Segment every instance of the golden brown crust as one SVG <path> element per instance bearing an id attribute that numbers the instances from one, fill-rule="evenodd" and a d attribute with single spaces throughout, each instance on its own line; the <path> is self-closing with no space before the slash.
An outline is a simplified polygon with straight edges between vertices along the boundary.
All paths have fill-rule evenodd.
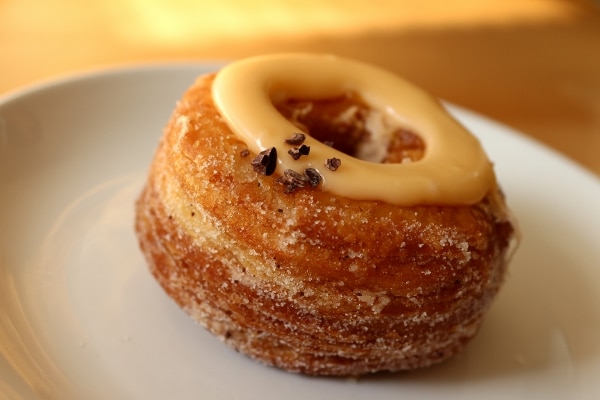
<path id="1" fill-rule="evenodd" d="M 513 232 L 500 193 L 491 193 L 478 205 L 458 207 L 398 207 L 384 203 L 340 198 L 318 189 L 305 188 L 286 195 L 274 177 L 259 176 L 251 167 L 252 154 L 244 156 L 245 147 L 226 126 L 212 104 L 210 89 L 212 75 L 200 78 L 182 98 L 170 120 L 151 167 L 147 183 L 137 202 L 136 228 L 143 251 L 157 280 L 174 300 L 205 327 L 237 350 L 265 363 L 291 371 L 325 375 L 354 375 L 383 370 L 395 371 L 427 366 L 446 359 L 461 350 L 477 331 L 484 314 L 500 286 L 506 268 L 505 257 Z"/>

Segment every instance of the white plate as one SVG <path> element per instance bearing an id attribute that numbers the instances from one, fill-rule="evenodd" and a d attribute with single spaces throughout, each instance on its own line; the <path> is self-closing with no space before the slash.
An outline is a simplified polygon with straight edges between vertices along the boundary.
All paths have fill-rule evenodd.
<path id="1" fill-rule="evenodd" d="M 20 399 L 48 398 L 111 399 L 395 399 L 399 398 L 492 399 L 572 399 L 595 398 L 600 391 L 600 183 L 595 177 L 553 152 L 500 125 L 453 106 L 451 111 L 479 136 L 493 160 L 511 206 L 521 221 L 524 240 L 511 268 L 511 272 L 478 337 L 462 355 L 442 365 L 416 372 L 368 377 L 357 380 L 310 378 L 286 373 L 257 364 L 230 350 L 196 325 L 166 297 L 148 273 L 132 231 L 133 201 L 140 189 L 162 129 L 176 101 L 197 75 L 214 67 L 209 65 L 184 65 L 132 69 L 85 76 L 27 90 L 7 98 L 0 105 L 0 397 Z"/>

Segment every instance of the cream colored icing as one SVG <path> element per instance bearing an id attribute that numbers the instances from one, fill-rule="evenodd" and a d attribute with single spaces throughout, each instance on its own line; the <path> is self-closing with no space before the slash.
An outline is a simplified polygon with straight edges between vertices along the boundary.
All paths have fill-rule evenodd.
<path id="1" fill-rule="evenodd" d="M 259 56 L 231 63 L 218 72 L 213 84 L 212 94 L 216 106 L 233 132 L 255 153 L 274 147 L 279 151 L 277 175 L 288 169 L 300 172 L 307 168 L 314 168 L 323 176 L 322 189 L 352 199 L 378 200 L 402 206 L 426 204 L 449 205 L 473 204 L 481 200 L 495 184 L 493 169 L 478 140 L 450 115 L 437 100 L 422 90 L 392 73 L 368 64 L 330 55 L 293 53 L 287 54 Z M 340 152 L 308 135 L 304 143 L 310 147 L 310 154 L 295 160 L 286 153 L 291 146 L 283 142 L 299 129 L 276 110 L 274 103 L 288 99 L 316 100 L 337 97 L 351 91 L 359 94 L 369 106 L 382 112 L 402 126 L 418 134 L 426 144 L 423 157 L 416 162 L 384 164 L 362 160 Z M 328 158 L 341 159 L 341 166 L 334 172 L 323 165 Z"/>

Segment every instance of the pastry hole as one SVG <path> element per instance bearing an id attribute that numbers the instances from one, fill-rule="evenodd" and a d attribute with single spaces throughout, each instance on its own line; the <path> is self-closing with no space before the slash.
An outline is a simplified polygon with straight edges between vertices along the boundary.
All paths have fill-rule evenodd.
<path id="1" fill-rule="evenodd" d="M 275 104 L 279 112 L 303 132 L 328 145 L 350 156 L 363 160 L 378 163 L 397 163 L 417 161 L 421 159 L 425 150 L 425 143 L 417 134 L 391 121 L 392 118 L 380 111 L 372 108 L 363 101 L 357 94 L 351 92 L 346 95 L 334 98 L 318 100 L 310 100 L 288 99 Z"/>

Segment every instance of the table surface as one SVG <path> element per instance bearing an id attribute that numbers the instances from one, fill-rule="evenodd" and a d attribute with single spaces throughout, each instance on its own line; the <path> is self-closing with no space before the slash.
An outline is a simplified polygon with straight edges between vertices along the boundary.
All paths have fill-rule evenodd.
<path id="1" fill-rule="evenodd" d="M 222 0 L 218 1 L 192 0 L 0 0 L 0 95 L 41 81 L 76 73 L 140 64 L 186 61 L 224 60 L 271 52 L 288 51 L 311 51 L 335 53 L 375 63 L 400 74 L 441 98 L 493 118 L 549 145 L 600 176 L 600 2 L 592 0 L 508 0 L 487 3 L 477 0 L 440 1 L 372 0 L 367 2 L 356 0 Z"/>

